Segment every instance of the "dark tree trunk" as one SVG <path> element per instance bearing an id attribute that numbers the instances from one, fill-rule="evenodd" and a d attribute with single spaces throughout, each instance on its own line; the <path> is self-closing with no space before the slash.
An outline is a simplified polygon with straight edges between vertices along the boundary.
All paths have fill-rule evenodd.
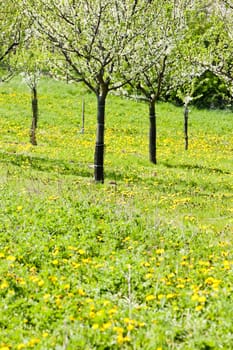
<path id="1" fill-rule="evenodd" d="M 184 108 L 184 130 L 185 146 L 185 150 L 188 150 L 188 140 L 189 142 L 188 137 L 188 118 L 189 112 L 188 107 L 188 103 L 185 103 Z"/>
<path id="2" fill-rule="evenodd" d="M 32 122 L 30 132 L 30 141 L 32 145 L 37 145 L 36 136 L 36 131 L 38 119 L 38 104 L 37 93 L 37 89 L 38 88 L 34 87 L 32 89 Z"/>
<path id="3" fill-rule="evenodd" d="M 149 158 L 152 163 L 155 164 L 157 163 L 156 154 L 156 137 L 157 139 L 156 130 L 156 119 L 155 104 L 155 100 L 153 99 L 151 99 L 149 103 L 149 118 L 150 122 L 149 133 Z"/>
<path id="4" fill-rule="evenodd" d="M 83 98 L 82 105 L 82 124 L 81 133 L 84 134 L 85 126 L 85 102 Z"/>
<path id="5" fill-rule="evenodd" d="M 104 183 L 104 143 L 105 121 L 105 108 L 106 94 L 99 96 L 98 94 L 97 99 L 97 121 L 96 142 L 95 148 L 94 163 L 94 178 L 96 182 L 99 182 Z"/>

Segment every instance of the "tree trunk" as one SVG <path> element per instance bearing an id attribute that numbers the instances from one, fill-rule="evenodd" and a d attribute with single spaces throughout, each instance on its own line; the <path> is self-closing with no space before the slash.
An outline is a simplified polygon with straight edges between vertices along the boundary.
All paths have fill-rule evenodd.
<path id="1" fill-rule="evenodd" d="M 185 146 L 185 150 L 188 150 L 188 116 L 189 112 L 188 107 L 188 103 L 185 103 L 184 108 L 184 130 Z"/>
<path id="2" fill-rule="evenodd" d="M 38 104 L 37 93 L 37 89 L 35 85 L 32 89 L 32 122 L 30 132 L 30 141 L 32 145 L 37 145 L 36 136 L 36 131 L 38 119 Z"/>
<path id="3" fill-rule="evenodd" d="M 149 118 L 150 122 L 149 133 L 149 158 L 152 163 L 155 164 L 157 163 L 156 154 L 156 136 L 157 138 L 156 131 L 156 119 L 155 104 L 155 100 L 153 99 L 151 99 L 149 103 Z"/>
<path id="4" fill-rule="evenodd" d="M 106 95 L 97 95 L 97 121 L 96 142 L 95 148 L 94 163 L 94 178 L 96 182 L 99 182 L 104 183 L 104 143 L 105 121 L 105 107 Z"/>
<path id="5" fill-rule="evenodd" d="M 82 124 L 81 133 L 84 134 L 85 126 L 85 101 L 83 98 L 82 105 Z"/>

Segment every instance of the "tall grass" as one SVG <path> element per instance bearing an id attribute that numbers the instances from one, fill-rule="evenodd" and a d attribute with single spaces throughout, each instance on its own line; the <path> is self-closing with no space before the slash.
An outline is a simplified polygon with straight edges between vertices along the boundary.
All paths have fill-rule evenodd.
<path id="1" fill-rule="evenodd" d="M 0 197 L 0 350 L 15 349 L 227 349 L 233 348 L 232 333 L 232 263 L 232 176 L 232 114 L 228 111 L 211 111 L 190 109 L 190 150 L 184 151 L 183 128 L 183 110 L 160 102 L 157 107 L 158 125 L 158 165 L 154 166 L 148 162 L 148 134 L 147 105 L 110 95 L 107 102 L 106 124 L 105 185 L 96 185 L 93 181 L 93 161 L 96 115 L 96 98 L 80 86 L 43 79 L 39 86 L 39 100 L 40 116 L 36 148 L 29 144 L 30 108 L 30 93 L 18 78 L 0 87 Z M 81 133 L 83 98 L 85 102 L 85 132 Z"/>

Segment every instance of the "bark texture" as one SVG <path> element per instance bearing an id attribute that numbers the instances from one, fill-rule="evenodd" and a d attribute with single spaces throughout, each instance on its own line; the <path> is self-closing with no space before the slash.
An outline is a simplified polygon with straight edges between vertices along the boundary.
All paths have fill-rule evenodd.
<path id="1" fill-rule="evenodd" d="M 149 103 L 149 119 L 150 123 L 149 130 L 149 158 L 152 163 L 155 164 L 157 163 L 157 159 L 156 150 L 157 152 L 156 141 L 157 136 L 156 133 L 156 118 L 155 105 L 155 101 L 153 98 Z"/>
<path id="2" fill-rule="evenodd" d="M 30 141 L 32 145 L 37 145 L 36 134 L 37 125 L 38 121 L 38 103 L 37 92 L 37 88 L 35 87 L 33 87 L 32 92 L 32 120 L 30 132 Z"/>
<path id="3" fill-rule="evenodd" d="M 94 178 L 96 182 L 99 182 L 104 183 L 104 143 L 105 121 L 105 108 L 106 96 L 104 95 L 100 95 L 102 96 L 97 96 L 97 121 L 96 142 L 95 146 L 94 163 Z"/>
<path id="4" fill-rule="evenodd" d="M 188 150 L 188 141 L 189 143 L 188 134 L 188 117 L 189 115 L 188 104 L 185 104 L 184 109 L 184 130 L 185 146 L 185 150 Z"/>

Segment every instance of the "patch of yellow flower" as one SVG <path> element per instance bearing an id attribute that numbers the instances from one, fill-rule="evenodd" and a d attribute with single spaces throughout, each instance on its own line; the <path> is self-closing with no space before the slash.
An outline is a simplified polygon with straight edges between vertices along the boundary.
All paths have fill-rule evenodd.
<path id="1" fill-rule="evenodd" d="M 155 296 L 153 295 L 147 295 L 145 299 L 147 301 L 151 301 L 155 300 Z"/>

